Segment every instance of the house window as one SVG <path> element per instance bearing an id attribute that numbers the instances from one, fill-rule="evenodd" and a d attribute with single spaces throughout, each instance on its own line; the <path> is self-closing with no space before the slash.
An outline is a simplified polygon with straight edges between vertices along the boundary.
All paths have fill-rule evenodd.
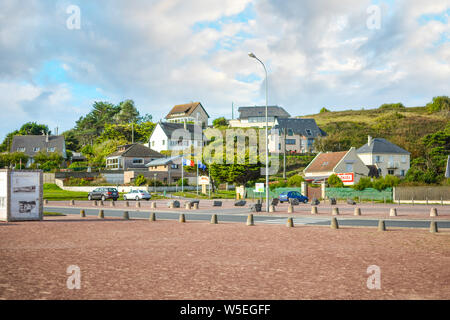
<path id="1" fill-rule="evenodd" d="M 152 141 L 152 145 L 154 148 L 155 145 L 155 141 Z"/>
<path id="2" fill-rule="evenodd" d="M 171 169 L 178 169 L 178 165 L 176 164 L 172 164 L 171 167 Z"/>
<path id="3" fill-rule="evenodd" d="M 164 147 L 165 144 L 165 140 L 162 140 L 162 144 Z"/>
<path id="4" fill-rule="evenodd" d="M 353 172 L 353 164 L 351 163 L 347 163 L 346 166 L 346 171 L 349 172 Z"/>
<path id="5" fill-rule="evenodd" d="M 144 159 L 140 158 L 134 158 L 133 160 L 133 164 L 142 164 L 144 163 Z"/>
<path id="6" fill-rule="evenodd" d="M 406 157 L 407 156 L 403 155 L 401 157 L 401 161 L 402 163 L 406 163 L 407 162 Z"/>
<path id="7" fill-rule="evenodd" d="M 400 176 L 401 175 L 403 178 L 405 175 L 405 170 L 401 170 Z"/>
<path id="8" fill-rule="evenodd" d="M 294 139 L 286 139 L 286 145 L 295 145 L 296 144 L 296 140 Z"/>
<path id="9" fill-rule="evenodd" d="M 40 151 L 40 147 L 34 147 L 33 150 L 35 152 L 39 152 Z"/>
<path id="10" fill-rule="evenodd" d="M 312 131 L 310 129 L 306 129 L 306 131 L 307 135 L 312 136 Z"/>
<path id="11" fill-rule="evenodd" d="M 382 163 L 383 161 L 383 157 L 381 156 L 375 156 L 375 163 Z"/>
<path id="12" fill-rule="evenodd" d="M 18 149 L 17 147 L 17 152 L 25 152 L 26 148 L 24 147 L 19 147 Z"/>
<path id="13" fill-rule="evenodd" d="M 395 170 L 393 169 L 388 169 L 388 175 L 394 175 Z"/>
<path id="14" fill-rule="evenodd" d="M 288 136 L 292 136 L 293 134 L 293 130 L 292 129 L 288 129 L 287 134 L 288 132 Z"/>
<path id="15" fill-rule="evenodd" d="M 55 147 L 49 147 L 48 149 L 47 147 L 47 152 L 55 152 Z"/>

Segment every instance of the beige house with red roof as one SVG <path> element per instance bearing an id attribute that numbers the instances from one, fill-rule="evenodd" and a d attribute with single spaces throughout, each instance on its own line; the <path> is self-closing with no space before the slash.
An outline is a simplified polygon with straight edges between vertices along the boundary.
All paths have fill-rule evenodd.
<path id="1" fill-rule="evenodd" d="M 197 123 L 204 128 L 208 126 L 208 122 L 209 116 L 208 114 L 200 102 L 190 102 L 192 103 L 183 104 L 174 106 L 165 118 L 167 122 L 178 123 L 184 123 L 184 122 L 193 124 Z"/>
<path id="2" fill-rule="evenodd" d="M 328 152 L 324 153 L 320 152 L 304 170 L 305 178 L 306 181 L 323 181 L 333 174 L 337 174 L 341 179 L 345 185 L 352 185 L 357 183 L 361 177 L 367 177 L 369 174 L 369 169 L 359 157 L 354 146 L 349 151 L 339 152 Z"/>

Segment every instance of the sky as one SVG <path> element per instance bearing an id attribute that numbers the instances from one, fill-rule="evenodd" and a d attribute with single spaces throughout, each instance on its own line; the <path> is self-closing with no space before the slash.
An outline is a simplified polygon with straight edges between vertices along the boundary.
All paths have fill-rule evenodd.
<path id="1" fill-rule="evenodd" d="M 132 98 L 141 114 L 151 114 L 156 122 L 163 118 L 174 105 L 200 100 L 212 119 L 222 116 L 231 118 L 233 103 L 236 117 L 238 106 L 265 105 L 265 72 L 259 62 L 249 57 L 247 52 L 252 52 L 265 63 L 268 72 L 269 104 L 282 106 L 293 116 L 314 114 L 324 107 L 331 110 L 375 108 L 384 103 L 402 102 L 406 106 L 423 106 L 439 95 L 450 95 L 450 0 L 339 0 L 288 1 L 284 0 L 135 0 L 131 1 L 117 0 L 0 0 L 0 138 L 29 121 L 47 124 L 54 133 L 57 126 L 60 133 L 73 127 L 78 119 L 90 111 L 94 101 L 107 101 L 115 104 Z"/>

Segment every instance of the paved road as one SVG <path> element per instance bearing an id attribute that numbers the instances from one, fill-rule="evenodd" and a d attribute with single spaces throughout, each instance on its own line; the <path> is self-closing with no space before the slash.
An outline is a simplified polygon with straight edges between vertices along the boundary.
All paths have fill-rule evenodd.
<path id="1" fill-rule="evenodd" d="M 430 224 L 430 220 L 403 220 L 397 219 L 393 220 L 385 219 L 386 227 L 424 228 L 429 228 Z M 338 221 L 341 226 L 354 226 L 375 227 L 379 224 L 377 219 L 366 219 L 344 218 L 337 217 Z M 298 217 L 294 219 L 294 225 L 329 225 L 331 217 Z M 288 221 L 286 217 L 279 217 L 255 215 L 253 220 L 256 224 L 260 223 L 269 224 L 284 224 Z M 232 214 L 224 213 L 218 215 L 219 222 L 235 222 L 244 223 L 247 219 L 247 214 Z M 203 221 L 211 221 L 211 213 L 185 213 L 186 220 Z M 48 207 L 44 207 L 46 212 L 58 212 L 66 214 L 70 214 L 79 215 L 80 209 L 76 208 Z M 156 212 L 157 219 L 177 220 L 181 212 Z M 135 211 L 128 209 L 130 218 L 141 219 L 148 219 L 149 212 Z M 103 209 L 105 217 L 122 217 L 124 210 L 113 210 Z M 450 228 L 450 221 L 437 221 L 438 228 Z M 85 209 L 86 215 L 93 216 L 97 216 L 99 209 Z"/>

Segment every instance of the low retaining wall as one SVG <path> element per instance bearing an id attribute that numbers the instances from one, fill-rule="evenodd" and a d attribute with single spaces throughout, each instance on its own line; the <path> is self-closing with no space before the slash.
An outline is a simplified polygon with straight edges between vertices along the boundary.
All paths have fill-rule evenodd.
<path id="1" fill-rule="evenodd" d="M 143 186 L 139 187 L 135 186 L 103 186 L 106 187 L 111 187 L 118 188 L 118 192 L 129 192 L 132 190 L 146 190 L 150 192 L 154 192 L 154 187 L 148 186 L 150 187 Z M 85 192 L 90 192 L 97 188 L 102 186 L 59 186 L 64 190 L 68 191 Z M 156 192 L 181 192 L 181 187 L 170 186 L 172 187 L 166 187 L 156 187 Z M 184 191 L 191 191 L 196 190 L 196 186 L 184 186 Z M 199 191 L 201 191 L 201 186 L 199 186 Z"/>

